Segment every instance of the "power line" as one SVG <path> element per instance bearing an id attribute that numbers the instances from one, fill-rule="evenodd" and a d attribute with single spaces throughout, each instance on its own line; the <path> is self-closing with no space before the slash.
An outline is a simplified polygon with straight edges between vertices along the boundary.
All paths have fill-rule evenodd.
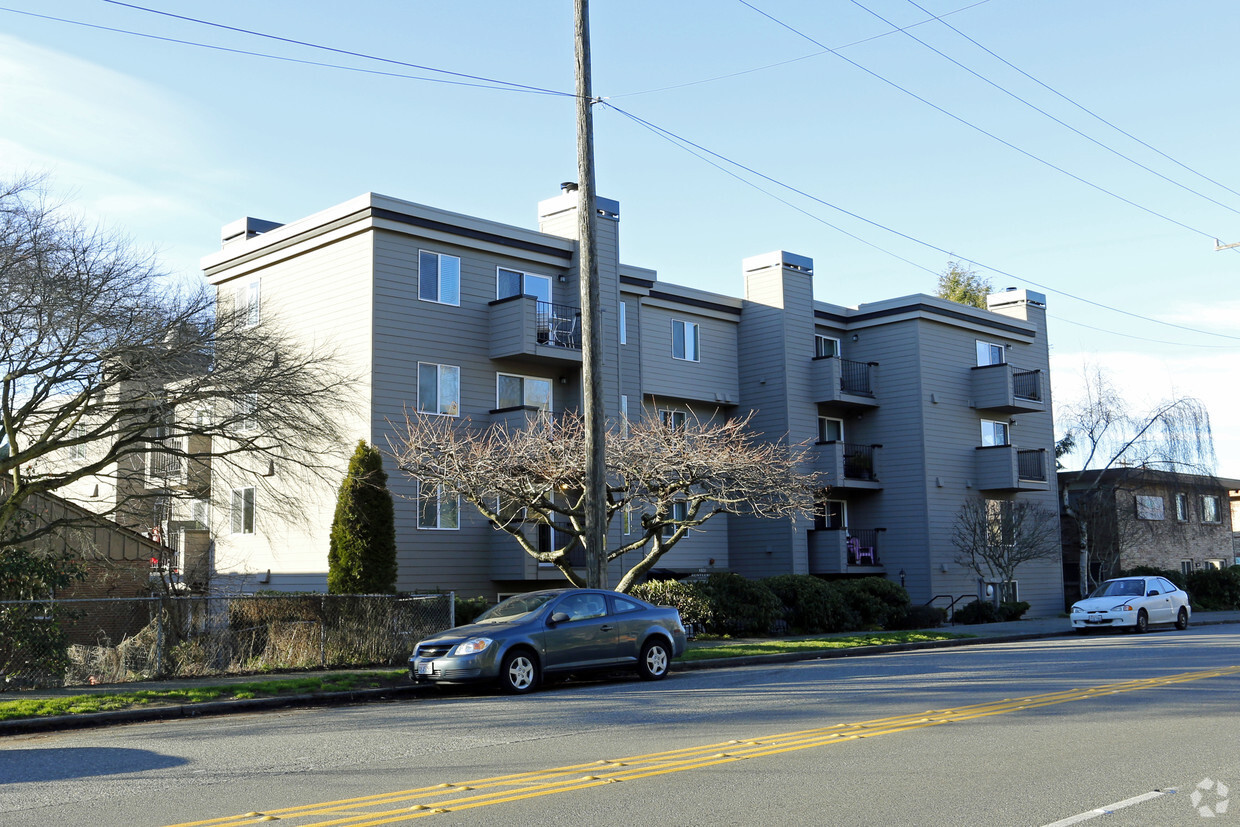
<path id="1" fill-rule="evenodd" d="M 604 105 L 655 132 L 671 142 L 691 147 L 720 161 L 803 197 L 884 231 L 939 253 L 955 258 L 957 254 L 932 243 L 887 226 L 853 212 L 723 155 L 604 101 Z M 1202 335 L 1216 337 L 1240 342 L 1240 337 L 1191 327 L 1146 316 L 1109 305 L 1052 287 L 977 260 L 963 257 L 969 262 L 989 271 L 1083 303 L 1143 321 Z"/>
<path id="2" fill-rule="evenodd" d="M 1216 233 L 1209 233 L 1190 226 L 1091 182 L 1028 151 L 954 114 L 923 97 L 849 58 L 837 51 L 829 48 L 803 32 L 751 4 L 748 0 L 737 0 L 742 4 L 787 30 L 829 51 L 838 58 L 954 120 L 998 142 L 1019 153 L 1083 184 L 1149 214 L 1187 230 L 1214 240 L 1222 236 Z"/>
<path id="3" fill-rule="evenodd" d="M 1240 196 L 1239 192 L 1208 176 L 1190 167 L 1125 130 L 1068 96 L 1021 69 L 946 21 L 943 16 L 935 16 L 942 24 L 960 36 L 992 56 L 1007 66 L 1058 97 L 1121 134 L 1187 171 L 1235 195 Z M 934 14 L 912 0 L 906 0 L 913 6 L 925 13 Z"/>
<path id="4" fill-rule="evenodd" d="M 901 33 L 980 80 L 1099 147 L 1117 156 L 1171 184 L 1238 215 L 1240 211 L 1171 178 L 1096 139 L 976 71 L 918 37 L 906 29 L 899 29 Z M 896 25 L 857 0 L 849 0 L 855 5 L 888 25 Z"/>

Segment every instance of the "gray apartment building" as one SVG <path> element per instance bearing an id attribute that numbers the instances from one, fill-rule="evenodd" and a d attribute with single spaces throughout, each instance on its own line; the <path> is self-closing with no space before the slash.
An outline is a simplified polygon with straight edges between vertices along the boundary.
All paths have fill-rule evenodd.
<path id="1" fill-rule="evenodd" d="M 834 577 L 877 575 L 905 583 L 915 602 L 947 602 L 979 591 L 978 577 L 957 564 L 951 524 L 964 501 L 1026 499 L 1056 508 L 1044 296 L 1023 289 L 996 293 L 985 311 L 920 294 L 847 308 L 814 299 L 812 259 L 782 251 L 744 260 L 744 296 L 730 296 L 662 282 L 656 272 L 620 262 L 619 203 L 598 198 L 599 272 L 604 327 L 603 379 L 607 416 L 679 418 L 753 415 L 753 426 L 770 438 L 812 443 L 812 459 L 831 484 L 815 514 L 785 522 L 719 515 L 680 543 L 659 564 L 682 574 L 725 569 L 753 577 L 795 572 Z M 533 231 L 370 193 L 287 225 L 247 218 L 224 227 L 222 250 L 203 259 L 204 273 L 225 302 L 242 302 L 308 343 L 331 345 L 354 380 L 354 405 L 338 412 L 346 434 L 385 447 L 408 409 L 484 422 L 520 420 L 539 410 L 561 411 L 581 404 L 581 355 L 576 233 L 579 193 L 569 184 L 539 206 L 539 230 Z M 213 514 L 215 587 L 323 590 L 334 487 L 297 479 L 295 470 L 267 468 L 254 488 L 214 493 L 241 514 Z M 534 562 L 504 531 L 391 469 L 389 484 L 396 498 L 400 590 L 446 590 L 495 596 L 563 582 L 557 571 Z M 1058 559 L 1025 564 L 1018 572 L 1018 593 L 1040 615 L 1063 610 L 1062 568 Z M 263 485 L 302 486 L 306 515 L 294 520 L 262 511 Z"/>

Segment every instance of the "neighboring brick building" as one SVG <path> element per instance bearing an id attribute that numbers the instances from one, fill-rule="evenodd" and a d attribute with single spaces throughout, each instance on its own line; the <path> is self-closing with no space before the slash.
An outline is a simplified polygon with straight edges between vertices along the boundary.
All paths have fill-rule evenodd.
<path id="1" fill-rule="evenodd" d="M 1119 467 L 1102 471 L 1060 472 L 1058 478 L 1061 500 L 1066 495 L 1074 506 L 1089 498 L 1094 502 L 1090 527 L 1091 577 L 1102 579 L 1138 565 L 1188 572 L 1205 567 L 1222 568 L 1236 563 L 1236 553 L 1233 544 L 1234 509 L 1230 492 L 1240 488 L 1240 481 L 1206 476 L 1171 473 L 1143 467 Z M 1080 543 L 1074 520 L 1064 519 L 1064 580 L 1068 600 L 1075 600 L 1079 594 Z"/>

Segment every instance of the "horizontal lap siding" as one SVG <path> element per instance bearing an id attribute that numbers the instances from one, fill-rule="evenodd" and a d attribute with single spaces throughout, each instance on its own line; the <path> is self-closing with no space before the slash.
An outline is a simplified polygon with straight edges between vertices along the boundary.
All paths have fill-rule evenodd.
<path id="1" fill-rule="evenodd" d="M 641 313 L 642 394 L 713 402 L 729 396 L 735 405 L 740 397 L 737 367 L 737 323 L 694 314 L 687 308 L 684 312 L 646 305 Z M 699 324 L 700 359 L 696 362 L 672 358 L 672 323 L 673 319 Z"/>
<path id="2" fill-rule="evenodd" d="M 328 542 L 337 489 L 346 472 L 348 459 L 358 438 L 370 438 L 367 413 L 370 394 L 370 349 L 371 261 L 369 235 L 359 233 L 319 247 L 310 247 L 299 255 L 262 267 L 253 273 L 261 279 L 260 296 L 262 319 L 274 321 L 305 347 L 327 348 L 336 354 L 339 368 L 354 379 L 338 421 L 344 439 L 335 456 L 324 456 L 329 469 L 315 473 L 277 465 L 275 479 L 256 479 L 256 534 L 230 535 L 229 485 L 245 481 L 231 481 L 215 486 L 212 519 L 217 570 L 227 574 L 265 576 L 270 569 L 273 580 L 287 573 L 296 587 L 321 588 L 326 580 Z M 276 514 L 265 508 L 262 485 L 269 482 L 297 492 L 304 512 L 295 516 Z M 220 284 L 221 295 L 230 294 L 233 282 Z"/>

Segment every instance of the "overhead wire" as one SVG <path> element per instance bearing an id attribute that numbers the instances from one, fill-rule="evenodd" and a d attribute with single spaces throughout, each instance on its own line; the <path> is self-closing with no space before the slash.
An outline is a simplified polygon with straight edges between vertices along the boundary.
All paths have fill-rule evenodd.
<path id="1" fill-rule="evenodd" d="M 1097 146 L 1173 185 L 1240 216 L 1240 210 L 1213 198 L 1167 176 L 1076 128 L 1058 117 L 957 60 L 906 29 L 898 29 L 900 33 L 992 87 Z M 887 25 L 895 27 L 895 24 L 858 0 L 850 0 L 854 5 L 870 14 Z"/>
<path id="2" fill-rule="evenodd" d="M 943 18 L 948 15 L 937 16 L 913 0 L 906 1 L 923 12 L 933 16 L 949 29 L 1036 84 L 1119 133 L 1185 170 L 1235 195 L 1240 196 L 1239 192 L 1209 176 L 1187 165 L 1122 128 L 1070 97 L 1045 83 L 1004 58 L 951 24 Z"/>
<path id="3" fill-rule="evenodd" d="M 936 252 L 952 257 L 957 257 L 956 253 L 853 212 L 733 159 L 729 158 L 687 138 L 650 122 L 607 101 L 600 101 L 603 105 L 648 128 L 673 143 L 682 143 L 735 168 L 876 228 Z M 1074 294 L 1007 271 L 979 260 L 965 257 L 966 261 L 986 270 L 1095 307 L 1140 320 L 1192 333 L 1226 339 L 1240 342 L 1240 337 L 1196 328 L 1142 315 Z"/>
<path id="4" fill-rule="evenodd" d="M 825 49 L 840 59 L 880 81 L 898 90 L 965 126 L 978 132 L 1027 157 L 1085 185 L 1155 217 L 1215 241 L 1222 236 L 1198 229 L 1136 202 L 1071 172 L 959 116 L 853 60 L 835 49 L 831 49 L 809 35 L 755 6 L 747 0 L 736 0 L 763 17 L 818 46 Z"/>

